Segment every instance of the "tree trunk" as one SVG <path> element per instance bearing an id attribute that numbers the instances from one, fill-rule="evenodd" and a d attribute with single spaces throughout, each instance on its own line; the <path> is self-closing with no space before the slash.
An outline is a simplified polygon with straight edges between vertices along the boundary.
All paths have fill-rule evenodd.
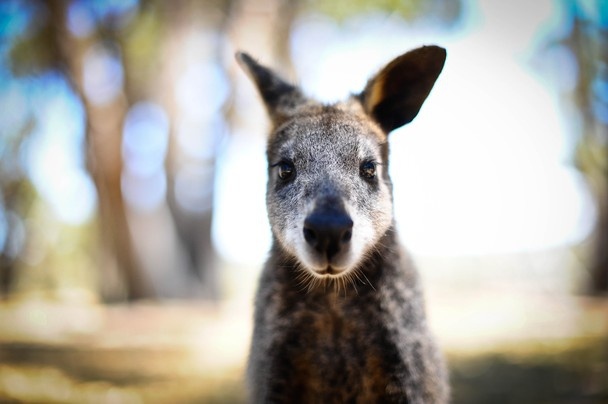
<path id="1" fill-rule="evenodd" d="M 597 295 L 606 294 L 608 291 L 608 200 L 605 198 L 598 200 L 598 220 L 597 225 L 595 247 L 593 253 L 591 271 L 591 281 L 590 290 L 592 294 Z"/>
<path id="2" fill-rule="evenodd" d="M 84 43 L 71 35 L 66 26 L 66 9 L 68 2 L 61 0 L 49 0 L 47 4 L 51 14 L 50 19 L 55 25 L 54 30 L 58 61 L 73 90 L 81 100 L 85 109 L 87 123 L 86 128 L 86 156 L 87 166 L 97 190 L 99 207 L 98 223 L 101 233 L 102 246 L 109 261 L 114 263 L 124 281 L 126 299 L 132 300 L 151 297 L 151 292 L 147 285 L 136 257 L 127 220 L 127 214 L 121 190 L 122 156 L 121 147 L 123 121 L 128 107 L 127 101 L 123 94 L 101 106 L 95 105 L 88 100 L 84 90 L 83 79 L 83 66 L 86 47 Z M 110 270 L 103 259 L 99 264 L 101 272 L 102 293 L 105 276 L 104 272 Z M 115 290 L 105 290 L 107 297 L 114 300 L 118 297 Z"/>
<path id="3" fill-rule="evenodd" d="M 210 122 L 203 118 L 203 114 L 194 116 L 179 103 L 175 89 L 181 85 L 180 81 L 192 65 L 205 65 L 219 58 L 213 36 L 206 37 L 199 34 L 205 31 L 219 32 L 225 15 L 213 9 L 211 4 L 197 2 L 190 0 L 178 0 L 170 3 L 161 3 L 164 24 L 163 39 L 160 48 L 160 58 L 163 62 L 159 74 L 156 98 L 161 102 L 170 119 L 171 125 L 171 134 L 165 167 L 167 172 L 167 202 L 179 244 L 180 251 L 183 255 L 183 270 L 178 274 L 186 279 L 190 287 L 182 292 L 185 296 L 202 298 L 211 301 L 217 301 L 221 296 L 219 274 L 216 255 L 211 238 L 211 227 L 213 212 L 212 206 L 216 159 L 215 141 L 208 141 L 210 159 L 188 154 L 178 140 L 180 126 L 187 131 L 193 131 L 191 126 L 195 126 L 198 130 L 195 135 L 211 139 L 218 136 Z M 207 199 L 199 201 L 196 209 L 187 209 L 180 203 L 177 186 L 177 180 L 180 175 L 182 180 L 188 182 L 188 187 L 195 187 L 197 194 L 207 194 Z M 195 181 L 186 174 L 190 172 L 205 172 L 209 174 Z M 193 50 L 193 44 L 199 47 Z"/>
<path id="4" fill-rule="evenodd" d="M 597 27 L 593 22 L 582 18 L 579 9 L 581 2 L 576 2 L 566 8 L 565 12 L 572 18 L 572 29 L 561 43 L 568 47 L 577 62 L 578 71 L 576 86 L 572 95 L 580 116 L 581 125 L 577 159 L 577 165 L 586 177 L 596 201 L 597 211 L 597 220 L 590 260 L 589 275 L 589 282 L 584 289 L 591 294 L 596 295 L 608 293 L 608 154 L 608 149 L 606 145 L 608 141 L 608 125 L 600 120 L 594 111 L 595 103 L 601 102 L 594 89 L 594 83 L 599 80 L 606 80 L 602 65 L 608 64 L 608 33 Z"/>

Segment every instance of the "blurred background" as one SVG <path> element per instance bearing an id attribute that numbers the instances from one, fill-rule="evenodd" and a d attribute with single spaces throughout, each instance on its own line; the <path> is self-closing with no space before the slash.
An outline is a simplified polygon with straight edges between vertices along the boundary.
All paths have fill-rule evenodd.
<path id="1" fill-rule="evenodd" d="M 438 44 L 448 49 L 447 65 L 416 121 L 391 134 L 391 170 L 395 191 L 395 212 L 402 239 L 415 258 L 424 281 L 430 322 L 449 359 L 454 403 L 608 403 L 608 4 L 601 0 L 500 1 L 496 0 L 332 0 L 177 0 L 8 0 L 0 2 L 0 401 L 76 403 L 244 402 L 243 371 L 250 333 L 253 292 L 270 243 L 264 200 L 266 176 L 265 141 L 269 123 L 253 86 L 234 62 L 234 52 L 243 49 L 303 87 L 305 93 L 330 103 L 362 89 L 369 77 L 395 56 L 424 44 Z"/>

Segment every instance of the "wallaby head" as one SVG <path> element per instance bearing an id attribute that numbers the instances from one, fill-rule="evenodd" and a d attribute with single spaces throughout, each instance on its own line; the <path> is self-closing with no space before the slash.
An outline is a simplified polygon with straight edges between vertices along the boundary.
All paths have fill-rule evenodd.
<path id="1" fill-rule="evenodd" d="M 264 102 L 272 122 L 272 130 L 268 140 L 267 154 L 268 160 L 267 208 L 274 241 L 310 275 L 316 278 L 334 278 L 344 276 L 357 276 L 357 271 L 393 223 L 392 187 L 388 172 L 388 133 L 412 120 L 418 113 L 443 67 L 446 55 L 445 49 L 435 46 L 426 46 L 401 55 L 392 61 L 370 80 L 364 90 L 345 101 L 330 105 L 325 105 L 306 97 L 298 87 L 288 83 L 271 70 L 259 64 L 246 53 L 237 53 L 237 59 L 254 81 Z"/>

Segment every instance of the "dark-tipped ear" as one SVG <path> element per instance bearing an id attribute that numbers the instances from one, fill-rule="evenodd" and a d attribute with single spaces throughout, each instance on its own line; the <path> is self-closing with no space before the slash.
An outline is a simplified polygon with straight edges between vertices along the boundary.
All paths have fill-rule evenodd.
<path id="1" fill-rule="evenodd" d="M 306 99 L 301 92 L 299 88 L 286 82 L 278 75 L 274 71 L 259 64 L 249 54 L 242 52 L 236 52 L 236 58 L 239 64 L 252 79 L 256 85 L 271 118 L 275 124 L 277 124 L 289 117 L 299 105 L 305 103 Z"/>
<path id="2" fill-rule="evenodd" d="M 444 65 L 446 54 L 445 49 L 437 46 L 425 46 L 406 53 L 394 59 L 375 76 L 370 79 L 365 89 L 358 97 L 363 105 L 365 110 L 383 129 L 387 133 L 412 121 L 418 113 L 423 103 L 429 94 Z"/>

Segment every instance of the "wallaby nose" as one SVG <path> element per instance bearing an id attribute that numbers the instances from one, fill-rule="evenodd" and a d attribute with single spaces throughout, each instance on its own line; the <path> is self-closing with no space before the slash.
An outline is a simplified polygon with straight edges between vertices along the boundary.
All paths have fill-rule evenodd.
<path id="1" fill-rule="evenodd" d="M 335 256 L 338 252 L 350 242 L 352 234 L 353 221 L 345 211 L 331 207 L 328 207 L 320 209 L 316 209 L 305 219 L 303 231 L 306 242 L 319 253 L 330 259 Z"/>

